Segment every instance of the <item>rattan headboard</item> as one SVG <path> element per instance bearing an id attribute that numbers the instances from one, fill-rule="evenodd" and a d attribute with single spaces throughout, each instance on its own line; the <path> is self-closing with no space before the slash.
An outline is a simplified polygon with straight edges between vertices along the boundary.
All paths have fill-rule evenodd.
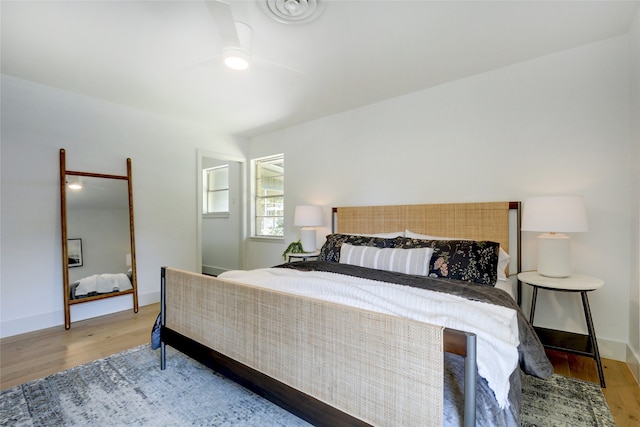
<path id="1" fill-rule="evenodd" d="M 462 203 L 347 207 L 333 207 L 333 232 L 348 234 L 365 234 L 388 233 L 409 230 L 415 233 L 444 237 L 494 241 L 499 242 L 502 248 L 510 254 L 515 262 L 510 270 L 512 274 L 520 271 L 521 259 L 520 236 L 521 202 L 485 202 L 481 203 Z M 520 286 L 518 282 L 518 303 L 520 303 Z"/>
<path id="2" fill-rule="evenodd" d="M 519 210 L 520 202 L 487 202 L 485 203 L 464 203 L 376 206 L 340 207 L 334 208 L 334 232 L 362 234 L 387 233 L 408 230 L 417 233 L 445 237 L 497 241 L 509 253 L 509 213 L 511 209 Z"/>

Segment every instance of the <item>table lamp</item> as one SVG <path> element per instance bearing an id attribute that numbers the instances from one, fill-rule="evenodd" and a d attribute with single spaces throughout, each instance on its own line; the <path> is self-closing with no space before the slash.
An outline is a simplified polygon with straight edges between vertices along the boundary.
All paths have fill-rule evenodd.
<path id="1" fill-rule="evenodd" d="M 301 226 L 301 241 L 302 247 L 305 252 L 312 252 L 316 251 L 316 231 L 315 227 L 323 225 L 323 218 L 322 207 L 310 205 L 303 205 L 295 207 L 294 226 Z"/>
<path id="2" fill-rule="evenodd" d="M 576 196 L 549 196 L 528 198 L 524 201 L 522 221 L 522 231 L 532 231 L 545 233 L 537 236 L 538 265 L 537 270 L 539 274 L 549 277 L 568 277 L 571 273 L 570 238 L 563 233 L 588 231 L 588 226 L 585 206 L 582 197 Z"/>

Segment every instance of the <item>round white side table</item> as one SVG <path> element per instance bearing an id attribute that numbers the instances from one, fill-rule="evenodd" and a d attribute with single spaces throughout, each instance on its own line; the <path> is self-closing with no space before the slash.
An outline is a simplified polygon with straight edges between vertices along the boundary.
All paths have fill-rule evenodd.
<path id="1" fill-rule="evenodd" d="M 557 278 L 543 276 L 534 271 L 518 273 L 519 280 L 532 286 L 533 290 L 529 321 L 533 325 L 538 289 L 562 292 L 580 292 L 588 331 L 588 335 L 581 334 L 538 327 L 534 326 L 536 332 L 545 348 L 591 357 L 596 361 L 601 387 L 605 388 L 605 380 L 594 327 L 587 295 L 588 292 L 604 287 L 604 281 L 595 277 L 573 273 L 569 277 Z"/>

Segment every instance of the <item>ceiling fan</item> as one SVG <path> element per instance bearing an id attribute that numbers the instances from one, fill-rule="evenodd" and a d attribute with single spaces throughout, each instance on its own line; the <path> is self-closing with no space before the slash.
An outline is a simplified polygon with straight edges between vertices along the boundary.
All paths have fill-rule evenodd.
<path id="1" fill-rule="evenodd" d="M 222 37 L 223 47 L 221 56 L 225 65 L 234 70 L 247 70 L 251 65 L 253 60 L 258 59 L 252 57 L 251 42 L 253 31 L 251 27 L 246 23 L 235 20 L 229 0 L 205 0 L 206 5 Z M 324 3 L 320 3 L 320 0 L 259 0 L 258 3 L 266 14 L 280 23 L 302 23 L 309 22 L 317 17 L 324 7 Z M 295 72 L 301 72 L 282 65 L 259 59 L 262 61 Z"/>
<path id="2" fill-rule="evenodd" d="M 245 23 L 235 20 L 231 11 L 230 3 L 220 0 L 205 0 L 205 3 L 221 35 L 223 43 L 222 57 L 225 64 L 230 68 L 236 70 L 243 70 L 248 69 L 251 63 L 251 45 L 252 29 Z"/>

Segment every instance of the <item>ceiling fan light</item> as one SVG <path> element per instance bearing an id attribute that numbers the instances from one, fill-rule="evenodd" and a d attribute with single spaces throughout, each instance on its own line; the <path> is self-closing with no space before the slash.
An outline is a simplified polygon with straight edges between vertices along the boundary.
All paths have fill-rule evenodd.
<path id="1" fill-rule="evenodd" d="M 226 66 L 232 69 L 241 71 L 249 68 L 251 59 L 248 53 L 240 49 L 233 48 L 229 48 L 224 51 L 223 55 L 223 59 Z"/>
<path id="2" fill-rule="evenodd" d="M 83 186 L 82 180 L 78 179 L 73 181 L 68 181 L 67 184 L 68 188 L 72 190 L 80 190 L 84 187 Z"/>

